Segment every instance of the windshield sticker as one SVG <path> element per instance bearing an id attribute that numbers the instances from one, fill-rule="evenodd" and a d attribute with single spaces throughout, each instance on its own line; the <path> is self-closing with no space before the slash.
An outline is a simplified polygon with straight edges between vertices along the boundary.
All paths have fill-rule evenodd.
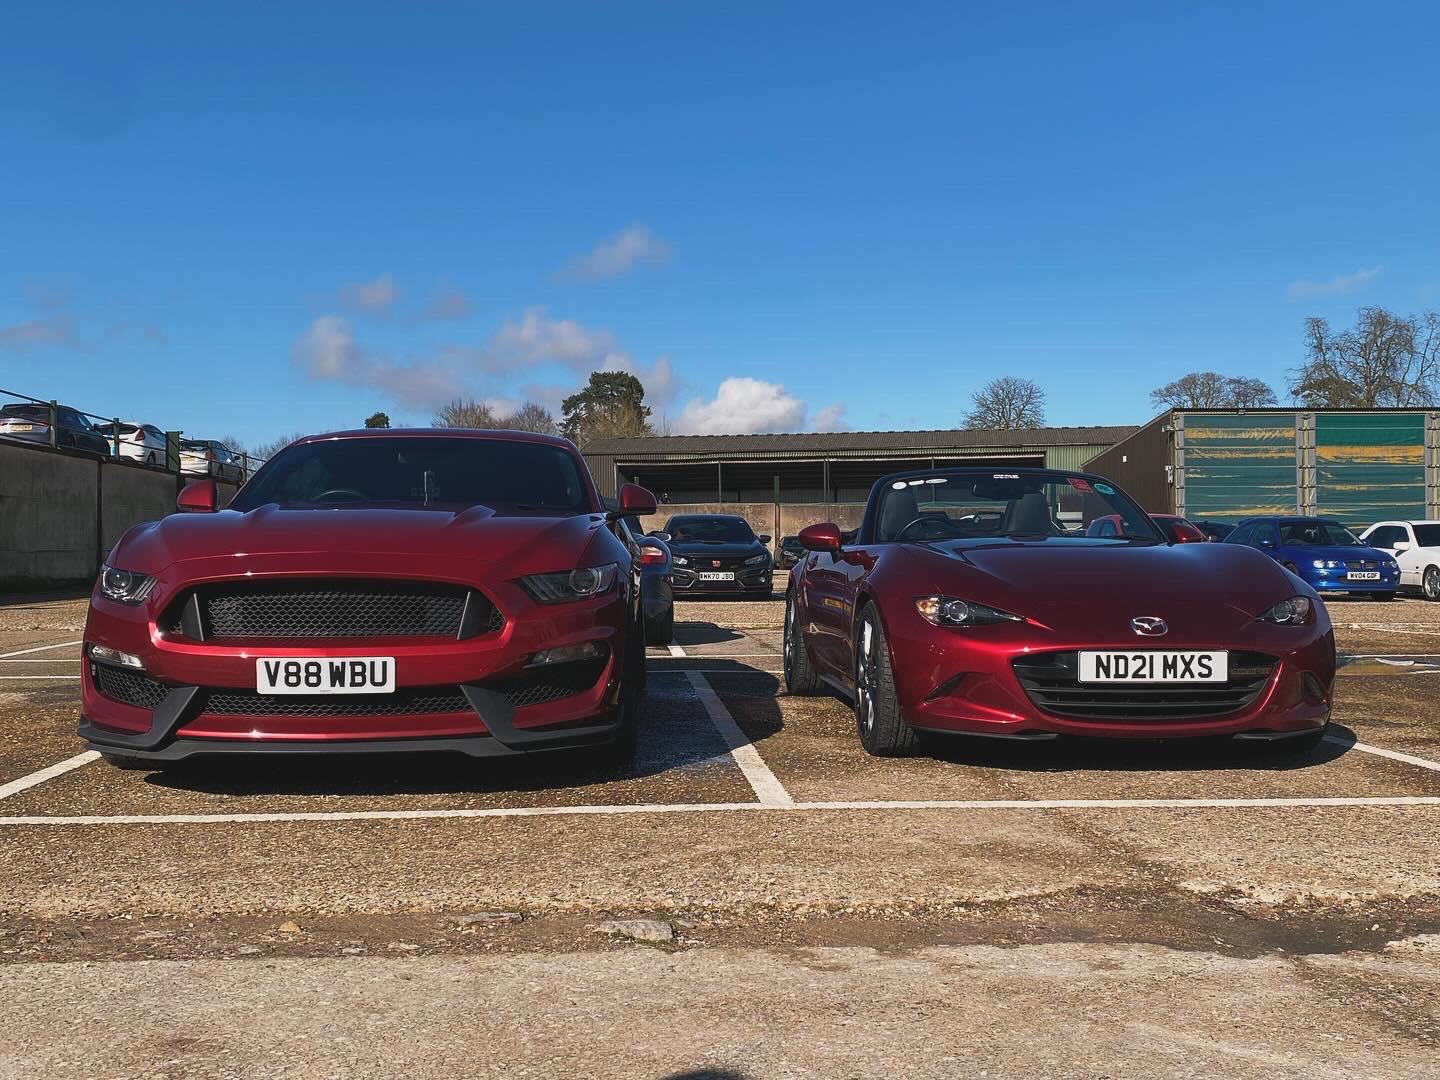
<path id="1" fill-rule="evenodd" d="M 997 480 L 1016 480 L 1020 479 L 1019 474 L 1007 473 L 1001 473 L 997 474 L 993 474 L 992 479 Z"/>
<path id="2" fill-rule="evenodd" d="M 1094 490 L 1104 495 L 1111 496 L 1115 495 L 1116 491 L 1111 485 L 1098 482 L 1093 485 Z"/>
<path id="3" fill-rule="evenodd" d="M 1074 490 L 1084 493 L 1090 493 L 1092 489 L 1088 481 L 1082 478 L 1071 477 L 1067 479 L 1069 484 Z"/>

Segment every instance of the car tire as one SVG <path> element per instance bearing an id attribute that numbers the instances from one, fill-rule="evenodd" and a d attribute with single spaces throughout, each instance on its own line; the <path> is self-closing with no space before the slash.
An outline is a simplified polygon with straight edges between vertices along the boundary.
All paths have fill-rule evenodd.
<path id="1" fill-rule="evenodd" d="M 901 717 L 896 694 L 888 644 L 878 615 L 873 604 L 863 609 L 857 626 L 854 645 L 855 667 L 855 707 L 857 730 L 863 748 L 873 756 L 889 757 L 904 756 L 914 753 L 920 744 L 919 736 Z"/>
<path id="2" fill-rule="evenodd" d="M 606 773 L 627 771 L 633 761 L 638 743 L 639 716 L 645 670 L 644 650 L 633 645 L 627 648 L 627 660 L 616 711 L 620 723 L 616 732 L 610 741 L 579 752 L 585 761 Z M 631 639 L 637 642 L 641 639 L 637 636 Z"/>
<path id="3" fill-rule="evenodd" d="M 159 771 L 161 765 L 136 756 L 120 753 L 102 752 L 102 757 L 105 762 L 115 768 L 128 771 Z"/>
<path id="4" fill-rule="evenodd" d="M 157 463 L 157 458 L 155 453 L 152 451 L 147 454 L 145 462 L 147 466 L 154 467 Z"/>
<path id="5" fill-rule="evenodd" d="M 787 594 L 784 622 L 783 655 L 784 680 L 789 696 L 813 696 L 823 693 L 827 687 L 815 671 L 804 642 L 803 635 L 795 625 L 796 616 L 793 595 Z"/>
<path id="6" fill-rule="evenodd" d="M 1440 600 L 1440 567 L 1429 565 L 1425 569 L 1422 575 L 1422 593 L 1425 599 L 1431 601 Z"/>
<path id="7" fill-rule="evenodd" d="M 674 626 L 674 614 L 673 607 L 663 620 L 646 623 L 647 632 L 646 636 L 648 645 L 660 647 L 668 646 L 673 640 Z"/>

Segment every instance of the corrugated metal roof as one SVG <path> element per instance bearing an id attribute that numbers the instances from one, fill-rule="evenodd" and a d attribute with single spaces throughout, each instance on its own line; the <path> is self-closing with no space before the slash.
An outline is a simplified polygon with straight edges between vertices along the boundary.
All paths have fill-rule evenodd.
<path id="1" fill-rule="evenodd" d="M 1081 426 L 1002 430 L 980 429 L 729 435 L 688 435 L 596 440 L 583 448 L 586 454 L 618 457 L 684 455 L 835 453 L 863 453 L 867 451 L 936 451 L 982 447 L 1019 448 L 1077 445 L 1104 445 L 1116 443 L 1138 430 L 1135 426 Z"/>

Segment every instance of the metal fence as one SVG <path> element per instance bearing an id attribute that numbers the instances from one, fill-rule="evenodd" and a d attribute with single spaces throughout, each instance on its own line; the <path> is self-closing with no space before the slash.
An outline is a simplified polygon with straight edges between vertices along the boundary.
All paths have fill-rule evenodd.
<path id="1" fill-rule="evenodd" d="M 47 400 L 0 388 L 0 438 L 127 461 L 139 467 L 242 483 L 265 461 L 213 440 L 187 438 L 183 429 L 163 431 L 164 448 L 133 444 L 121 432 L 121 426 L 135 423 L 116 417 L 107 417 L 77 409 L 52 399 Z"/>

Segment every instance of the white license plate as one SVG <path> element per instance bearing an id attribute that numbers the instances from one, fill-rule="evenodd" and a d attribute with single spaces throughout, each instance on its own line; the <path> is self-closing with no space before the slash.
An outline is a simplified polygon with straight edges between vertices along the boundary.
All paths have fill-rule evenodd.
<path id="1" fill-rule="evenodd" d="M 4 426 L 4 430 L 12 432 L 29 432 L 33 430 L 33 425 L 29 424 L 8 424 Z"/>
<path id="2" fill-rule="evenodd" d="M 1350 581 L 1379 581 L 1381 576 L 1378 571 L 1371 571 L 1369 572 L 1347 572 L 1346 579 Z"/>
<path id="3" fill-rule="evenodd" d="M 256 660 L 256 690 L 263 694 L 361 694 L 392 693 L 395 689 L 395 661 L 392 657 L 258 658 Z"/>
<path id="4" fill-rule="evenodd" d="M 700 581 L 733 581 L 736 575 L 732 572 L 701 572 L 697 575 Z"/>
<path id="5" fill-rule="evenodd" d="M 1078 656 L 1078 681 L 1082 683 L 1222 683 L 1228 680 L 1228 653 L 1223 651 L 1177 651 L 1145 650 L 1128 652 L 1116 651 L 1081 651 Z"/>

